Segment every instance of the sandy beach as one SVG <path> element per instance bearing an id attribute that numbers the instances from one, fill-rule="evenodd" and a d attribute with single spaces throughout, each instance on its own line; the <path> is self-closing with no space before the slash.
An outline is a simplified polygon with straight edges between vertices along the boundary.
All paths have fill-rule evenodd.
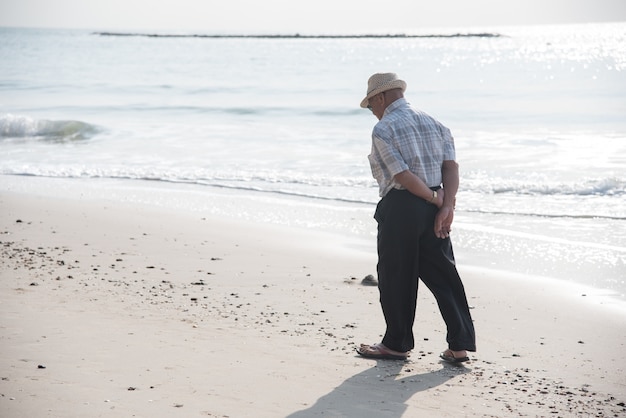
<path id="1" fill-rule="evenodd" d="M 376 253 L 356 247 L 348 237 L 301 228 L 247 222 L 106 200 L 58 197 L 2 189 L 0 196 L 0 417 L 33 417 L 439 417 L 588 417 L 626 417 L 626 311 L 624 303 L 593 289 L 536 277 L 515 276 L 459 267 L 465 283 L 477 332 L 478 350 L 463 367 L 441 364 L 437 354 L 445 348 L 445 330 L 431 293 L 422 285 L 415 327 L 418 344 L 408 361 L 373 361 L 360 358 L 355 351 L 357 344 L 379 342 L 384 325 L 376 287 L 361 284 L 363 277 L 375 273 Z"/>

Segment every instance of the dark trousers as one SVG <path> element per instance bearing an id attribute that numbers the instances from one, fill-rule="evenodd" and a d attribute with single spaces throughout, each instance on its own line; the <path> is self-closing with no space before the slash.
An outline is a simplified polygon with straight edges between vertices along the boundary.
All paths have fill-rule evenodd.
<path id="1" fill-rule="evenodd" d="M 462 350 L 475 351 L 475 333 L 463 284 L 456 268 L 451 242 L 449 238 L 441 239 L 435 236 L 433 228 L 437 207 L 405 190 L 393 189 L 378 203 L 374 217 L 378 223 L 378 236 L 377 240 L 378 254 L 378 274 L 380 301 L 386 324 L 386 331 L 382 343 L 390 349 L 402 352 L 408 351 L 414 348 L 413 326 L 416 310 L 418 279 L 422 281 L 434 295 L 447 328 L 447 340 L 449 348 L 456 351 Z"/>

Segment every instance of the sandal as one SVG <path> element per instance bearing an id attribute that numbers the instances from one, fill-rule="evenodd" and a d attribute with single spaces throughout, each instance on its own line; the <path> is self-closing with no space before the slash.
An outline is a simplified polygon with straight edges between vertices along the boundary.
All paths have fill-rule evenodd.
<path id="1" fill-rule="evenodd" d="M 466 356 L 458 357 L 455 356 L 453 351 L 449 349 L 448 349 L 441 353 L 440 354 L 440 358 L 444 361 L 448 363 L 455 364 L 462 363 L 468 361 L 469 361 L 469 357 Z"/>
<path id="2" fill-rule="evenodd" d="M 356 348 L 357 353 L 363 357 L 373 359 L 401 360 L 407 360 L 409 353 L 407 352 L 399 352 L 389 349 L 381 343 L 373 344 L 374 345 L 363 344 L 362 343 L 360 347 Z"/>

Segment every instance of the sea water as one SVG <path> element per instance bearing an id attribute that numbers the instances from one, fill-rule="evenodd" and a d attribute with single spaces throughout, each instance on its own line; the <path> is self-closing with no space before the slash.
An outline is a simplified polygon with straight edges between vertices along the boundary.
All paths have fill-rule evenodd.
<path id="1" fill-rule="evenodd" d="M 372 216 L 379 195 L 367 161 L 375 116 L 359 107 L 371 73 L 394 71 L 409 84 L 406 95 L 409 102 L 440 120 L 453 131 L 462 176 L 452 237 L 459 264 L 578 282 L 626 297 L 626 23 L 492 28 L 482 30 L 408 31 L 417 37 L 260 37 L 146 36 L 113 36 L 92 31 L 0 28 L 0 184 L 8 185 L 15 176 L 83 180 L 94 195 L 111 197 L 259 221 L 303 226 L 359 236 L 374 244 L 376 229 Z M 494 36 L 425 36 L 477 33 Z"/>

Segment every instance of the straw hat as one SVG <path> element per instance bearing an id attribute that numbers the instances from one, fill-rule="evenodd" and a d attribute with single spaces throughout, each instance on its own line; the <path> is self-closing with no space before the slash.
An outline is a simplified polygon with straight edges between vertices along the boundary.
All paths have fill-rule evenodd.
<path id="1" fill-rule="evenodd" d="M 367 108 L 369 99 L 374 96 L 382 92 L 393 89 L 401 88 L 403 93 L 406 89 L 406 82 L 397 78 L 397 74 L 393 73 L 376 73 L 369 78 L 368 83 L 367 95 L 360 103 L 360 108 Z"/>

